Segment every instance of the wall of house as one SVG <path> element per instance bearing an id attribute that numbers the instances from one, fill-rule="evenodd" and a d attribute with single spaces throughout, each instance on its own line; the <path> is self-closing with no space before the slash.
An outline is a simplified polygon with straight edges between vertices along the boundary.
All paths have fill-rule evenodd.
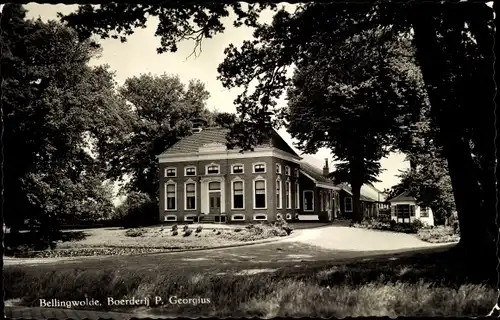
<path id="1" fill-rule="evenodd" d="M 407 200 L 408 201 L 398 201 L 390 202 L 391 206 L 391 220 L 398 222 L 396 214 L 393 208 L 394 207 L 398 205 L 414 205 L 415 207 L 415 214 L 414 216 L 410 216 L 410 222 L 412 222 L 418 219 L 427 225 L 434 225 L 434 220 L 432 210 L 429 208 L 425 208 L 423 209 L 427 211 L 429 217 L 422 217 L 422 209 L 420 206 L 416 205 L 416 202 Z"/>
<path id="2" fill-rule="evenodd" d="M 299 164 L 272 157 L 264 157 L 260 158 L 226 159 L 218 161 L 214 160 L 192 161 L 173 163 L 159 163 L 160 199 L 160 218 L 162 222 L 167 215 L 177 216 L 177 221 L 184 221 L 184 215 L 197 215 L 203 213 L 208 213 L 208 204 L 202 207 L 202 198 L 207 196 L 207 190 L 202 190 L 202 180 L 211 177 L 220 177 L 223 182 L 223 192 L 221 208 L 221 214 L 226 214 L 227 220 L 231 222 L 231 217 L 235 214 L 245 214 L 245 222 L 253 221 L 254 215 L 259 214 L 266 214 L 269 221 L 275 221 L 277 212 L 281 214 L 284 219 L 289 212 L 293 218 L 296 211 L 295 206 L 295 182 L 297 178 L 293 176 L 294 170 Z M 253 194 L 253 187 L 254 179 L 260 176 L 266 180 L 266 209 L 254 209 Z M 244 209 L 232 209 L 232 182 L 238 180 L 244 180 Z M 170 211 L 165 209 L 166 203 L 165 184 L 170 180 L 177 183 L 177 209 Z M 189 180 L 193 180 L 196 184 L 196 210 L 185 210 L 185 183 Z M 282 180 L 282 209 L 276 209 L 276 180 L 279 175 Z M 285 183 L 288 178 L 291 182 L 292 202 L 292 208 L 287 210 L 285 205 L 286 201 Z M 206 165 L 215 164 L 220 165 L 220 175 L 205 175 Z M 266 173 L 253 173 L 253 167 L 254 163 L 266 163 Z M 243 164 L 245 173 L 231 174 L 231 167 L 235 164 Z M 196 166 L 196 176 L 185 176 L 184 169 L 189 166 Z M 178 171 L 176 177 L 165 177 L 166 168 L 174 168 Z M 276 163 L 282 164 L 282 174 L 276 174 Z M 285 176 L 285 165 L 290 165 L 291 176 Z"/>
<path id="3" fill-rule="evenodd" d="M 279 214 L 285 220 L 287 216 L 293 218 L 298 211 L 296 208 L 296 201 L 295 197 L 296 193 L 296 181 L 300 181 L 295 174 L 295 169 L 300 169 L 299 164 L 289 161 L 274 157 L 272 158 L 273 166 L 273 170 L 274 174 L 272 183 L 273 185 L 271 201 L 272 208 L 274 208 L 277 215 Z M 290 181 L 291 185 L 291 205 L 288 209 L 286 206 L 286 181 Z M 277 196 L 276 185 L 278 178 L 281 180 L 281 186 L 282 190 L 281 195 L 281 205 L 278 209 L 277 202 Z M 286 166 L 290 166 L 290 175 L 286 175 Z M 277 165 L 281 166 L 281 173 L 277 173 Z M 299 184 L 299 192 L 301 187 Z"/>

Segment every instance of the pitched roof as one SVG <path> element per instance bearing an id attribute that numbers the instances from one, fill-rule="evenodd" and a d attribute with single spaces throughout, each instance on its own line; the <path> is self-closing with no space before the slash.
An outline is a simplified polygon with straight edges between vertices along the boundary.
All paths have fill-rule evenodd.
<path id="1" fill-rule="evenodd" d="M 361 201 L 372 202 L 376 202 L 379 200 L 373 198 L 366 194 L 363 194 L 363 189 L 361 189 L 360 192 L 360 199 Z M 351 194 L 352 194 L 352 188 L 348 185 L 344 183 L 342 183 L 337 186 L 339 187 Z"/>
<path id="2" fill-rule="evenodd" d="M 323 176 L 323 172 L 315 166 L 312 165 L 304 161 L 301 161 L 300 165 L 301 167 L 302 172 L 303 171 L 314 179 L 319 182 L 325 183 L 333 185 L 333 181 L 328 178 Z"/>
<path id="3" fill-rule="evenodd" d="M 410 195 L 409 191 L 405 191 L 400 194 L 388 200 L 389 202 L 402 201 L 416 201 L 416 198 Z"/>
<path id="4" fill-rule="evenodd" d="M 199 148 L 207 144 L 215 143 L 226 144 L 226 137 L 229 132 L 229 129 L 218 127 L 204 128 L 201 132 L 192 134 L 182 138 L 170 148 L 163 152 L 160 156 L 176 154 L 194 153 L 198 152 Z M 258 145 L 257 147 L 274 147 L 298 157 L 298 155 L 281 137 L 274 129 L 269 142 Z"/>

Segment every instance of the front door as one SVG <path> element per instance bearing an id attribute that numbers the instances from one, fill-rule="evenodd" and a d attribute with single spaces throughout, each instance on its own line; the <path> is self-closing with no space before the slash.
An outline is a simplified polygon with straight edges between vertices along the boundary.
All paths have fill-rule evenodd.
<path id="1" fill-rule="evenodd" d="M 221 210 L 221 192 L 219 191 L 215 191 L 217 192 L 209 192 L 209 213 L 212 214 L 220 214 Z"/>

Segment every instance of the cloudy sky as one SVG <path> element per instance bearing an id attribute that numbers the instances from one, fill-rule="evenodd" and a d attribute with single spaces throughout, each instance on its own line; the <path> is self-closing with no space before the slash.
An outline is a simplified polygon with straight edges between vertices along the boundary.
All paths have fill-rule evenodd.
<path id="1" fill-rule="evenodd" d="M 157 54 L 156 49 L 159 45 L 159 39 L 154 36 L 156 30 L 157 20 L 150 18 L 145 29 L 136 29 L 135 34 L 129 37 L 127 43 L 122 43 L 118 40 L 112 39 L 100 40 L 103 49 L 101 57 L 92 62 L 94 65 L 107 64 L 116 72 L 116 80 L 120 85 L 128 78 L 144 73 L 160 74 L 164 73 L 177 74 L 185 84 L 192 78 L 199 79 L 204 82 L 211 95 L 207 107 L 224 112 L 237 112 L 233 102 L 239 92 L 239 90 L 226 90 L 217 79 L 217 68 L 224 58 L 224 49 L 231 43 L 238 47 L 242 44 L 244 40 L 252 39 L 252 29 L 243 27 L 235 28 L 231 25 L 231 16 L 226 19 L 226 31 L 210 39 L 203 40 L 202 53 L 197 57 L 188 57 L 192 52 L 194 46 L 192 42 L 183 42 L 178 45 L 178 51 L 174 53 Z M 380 189 L 389 188 L 398 182 L 397 174 L 408 166 L 403 154 L 393 154 L 381 161 L 384 171 L 379 177 L 380 182 L 374 185 Z M 69 13 L 75 10 L 77 6 L 28 3 L 26 7 L 29 18 L 41 18 L 42 20 L 57 19 L 57 12 Z M 305 159 L 312 164 L 322 168 L 325 158 L 332 158 L 329 151 L 325 149 L 320 151 L 315 155 L 304 155 Z M 284 128 L 278 131 L 286 141 L 293 145 L 293 141 Z M 262 21 L 270 21 L 273 13 L 267 12 L 261 17 Z"/>

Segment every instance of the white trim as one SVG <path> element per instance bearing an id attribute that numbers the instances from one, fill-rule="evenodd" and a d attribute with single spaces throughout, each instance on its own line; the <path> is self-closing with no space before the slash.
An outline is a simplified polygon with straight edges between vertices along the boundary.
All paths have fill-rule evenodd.
<path id="1" fill-rule="evenodd" d="M 231 165 L 231 174 L 244 174 L 244 164 L 242 163 L 235 163 Z M 237 173 L 233 172 L 233 170 L 235 166 L 241 166 L 242 168 L 242 172 Z"/>
<path id="2" fill-rule="evenodd" d="M 165 202 L 164 209 L 166 211 L 177 211 L 177 197 L 177 184 L 176 182 L 172 180 L 168 180 L 164 185 L 164 198 Z M 167 188 L 168 185 L 174 185 L 174 203 L 175 205 L 173 209 L 168 209 L 168 205 Z"/>
<path id="3" fill-rule="evenodd" d="M 287 213 L 286 216 L 286 220 L 291 220 L 292 218 L 292 214 L 291 213 Z"/>
<path id="4" fill-rule="evenodd" d="M 194 182 L 191 178 L 184 182 L 184 210 L 187 211 L 193 211 L 197 210 L 197 184 L 195 180 Z M 188 209 L 187 206 L 187 185 L 189 184 L 194 184 L 194 194 L 195 202 L 194 209 Z"/>
<path id="5" fill-rule="evenodd" d="M 184 217 L 184 221 L 194 221 L 194 217 L 195 217 L 199 216 L 195 214 L 185 214 Z"/>
<path id="6" fill-rule="evenodd" d="M 300 209 L 300 184 L 297 180 L 295 183 L 295 209 Z"/>
<path id="7" fill-rule="evenodd" d="M 291 170 L 290 166 L 286 165 L 285 168 L 285 175 L 287 176 L 291 176 Z"/>
<path id="8" fill-rule="evenodd" d="M 246 219 L 246 218 L 245 214 L 232 214 L 231 217 L 231 221 L 245 221 Z M 235 217 L 243 217 L 243 219 L 235 219 Z"/>
<path id="9" fill-rule="evenodd" d="M 275 168 L 276 170 L 276 174 L 282 174 L 282 168 L 281 164 L 277 163 L 276 164 Z"/>
<path id="10" fill-rule="evenodd" d="M 264 221 L 268 220 L 268 215 L 264 213 L 257 213 L 253 215 L 253 220 L 260 221 Z M 258 216 L 265 216 L 265 219 L 259 219 L 255 218 Z"/>
<path id="11" fill-rule="evenodd" d="M 278 209 L 282 209 L 283 207 L 283 188 L 282 190 L 283 185 L 281 180 L 279 176 L 278 178 L 276 178 L 275 193 L 278 198 L 279 196 L 279 202 L 277 198 L 277 204 L 278 204 L 276 208 Z M 278 186 L 279 184 L 279 193 L 280 194 L 276 193 L 276 190 Z"/>
<path id="12" fill-rule="evenodd" d="M 245 181 L 239 177 L 235 177 L 235 178 L 231 180 L 231 210 L 245 210 Z M 241 208 L 235 208 L 234 203 L 234 183 L 236 182 L 242 182 L 243 190 L 243 207 Z"/>
<path id="13" fill-rule="evenodd" d="M 270 157 L 274 157 L 296 163 L 300 164 L 301 157 L 296 156 L 275 148 L 254 148 L 254 151 L 240 152 L 240 150 L 215 151 L 211 152 L 201 152 L 168 154 L 157 156 L 159 163 L 164 163 L 191 162 L 202 161 L 234 159 L 255 158 Z"/>
<path id="14" fill-rule="evenodd" d="M 311 180 L 315 183 L 317 183 L 316 179 L 315 179 L 311 176 L 302 170 L 300 170 L 300 174 L 301 173 Z"/>
<path id="15" fill-rule="evenodd" d="M 285 183 L 285 193 L 286 199 L 288 202 L 286 209 L 292 209 L 292 198 L 291 193 L 292 195 L 291 183 L 288 179 Z M 288 187 L 288 195 L 286 195 L 287 185 Z"/>
<path id="16" fill-rule="evenodd" d="M 316 186 L 322 188 L 333 190 L 340 190 L 340 188 L 336 187 L 336 186 L 319 183 L 316 183 Z"/>
<path id="17" fill-rule="evenodd" d="M 258 173 L 256 174 L 265 173 L 267 172 L 267 164 L 264 162 L 254 162 L 256 163 L 252 163 L 252 173 Z M 262 172 L 256 172 L 255 170 L 255 166 L 258 165 L 264 165 L 264 171 Z"/>
<path id="18" fill-rule="evenodd" d="M 298 216 L 298 220 L 305 221 L 318 221 L 319 219 L 319 215 L 315 214 L 311 215 L 300 215 Z"/>
<path id="19" fill-rule="evenodd" d="M 267 209 L 267 179 L 266 179 L 259 175 L 260 176 L 258 176 L 252 180 L 253 199 L 253 208 L 254 210 L 265 209 L 263 210 Z M 256 203 L 255 199 L 256 193 L 255 185 L 257 181 L 264 181 L 264 189 L 265 203 L 265 207 L 259 208 L 256 207 Z"/>
<path id="20" fill-rule="evenodd" d="M 314 191 L 312 190 L 304 190 L 303 193 L 304 212 L 314 212 L 315 207 L 314 195 Z M 307 208 L 306 204 L 305 197 L 306 192 L 311 192 L 313 196 L 312 197 L 312 210 L 308 210 L 305 208 Z"/>
<path id="21" fill-rule="evenodd" d="M 190 165 L 189 166 L 185 166 L 184 169 L 184 176 L 188 177 L 192 177 L 197 175 L 197 170 L 196 166 Z M 189 168 L 193 168 L 195 172 L 194 175 L 188 175 L 187 173 L 187 169 L 191 169 Z"/>
<path id="22" fill-rule="evenodd" d="M 344 212 L 353 212 L 353 201 L 352 197 L 344 197 Z M 351 210 L 348 211 L 346 207 L 347 207 L 346 204 L 347 204 L 346 201 L 348 198 L 351 199 Z"/>
<path id="23" fill-rule="evenodd" d="M 177 215 L 168 215 L 164 216 L 164 221 L 166 222 L 177 221 Z M 176 218 L 173 220 L 168 220 L 168 218 L 172 218 L 170 217 Z"/>
<path id="24" fill-rule="evenodd" d="M 212 163 L 205 165 L 205 175 L 220 175 L 221 173 L 221 168 L 220 164 L 212 162 Z M 218 172 L 216 173 L 208 173 L 208 167 L 212 167 L 210 166 L 217 166 L 218 168 Z"/>
<path id="25" fill-rule="evenodd" d="M 177 177 L 177 168 L 175 167 L 168 167 L 164 168 L 164 177 L 172 178 L 173 177 Z M 172 176 L 168 176 L 167 173 L 168 170 L 172 170 L 173 169 L 174 171 L 174 175 Z"/>

